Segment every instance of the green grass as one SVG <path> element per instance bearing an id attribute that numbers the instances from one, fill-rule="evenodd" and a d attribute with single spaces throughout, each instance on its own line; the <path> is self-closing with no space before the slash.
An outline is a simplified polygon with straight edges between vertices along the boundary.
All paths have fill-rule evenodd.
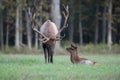
<path id="1" fill-rule="evenodd" d="M 100 64 L 97 66 L 91 66 L 87 65 L 77 64 L 76 65 L 71 63 L 68 55 L 55 55 L 54 58 L 54 63 L 52 64 L 46 64 L 44 63 L 44 59 L 43 55 L 22 55 L 15 54 L 17 55 L 8 54 L 10 55 L 0 54 L 0 80 L 119 80 L 120 78 L 120 55 L 112 55 L 114 54 L 108 55 L 82 55 L 82 57 L 85 57 L 91 60 L 97 61 Z"/>

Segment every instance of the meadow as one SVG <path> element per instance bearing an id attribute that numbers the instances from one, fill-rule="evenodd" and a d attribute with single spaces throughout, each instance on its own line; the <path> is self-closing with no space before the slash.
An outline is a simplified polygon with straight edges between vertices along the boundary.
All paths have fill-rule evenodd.
<path id="1" fill-rule="evenodd" d="M 54 63 L 52 64 L 45 64 L 43 55 L 33 55 L 15 54 L 10 54 L 4 55 L 6 54 L 0 54 L 0 80 L 120 80 L 120 55 L 116 54 L 117 55 L 111 54 L 107 54 L 97 55 L 99 54 L 93 55 L 87 55 L 85 54 L 81 56 L 84 57 L 85 57 L 91 60 L 97 61 L 99 64 L 100 65 L 94 66 L 87 65 L 81 64 L 72 64 L 70 61 L 69 55 L 55 55 L 54 58 Z"/>

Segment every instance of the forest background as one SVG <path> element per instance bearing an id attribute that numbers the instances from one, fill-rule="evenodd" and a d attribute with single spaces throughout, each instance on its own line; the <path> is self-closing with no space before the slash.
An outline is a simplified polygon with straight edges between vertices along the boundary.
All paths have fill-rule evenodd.
<path id="1" fill-rule="evenodd" d="M 109 51 L 113 53 L 120 53 L 120 26 L 120 4 L 119 6 L 120 1 L 118 0 L 0 0 L 0 51 L 7 52 L 5 53 L 12 51 L 22 52 L 25 47 L 27 51 L 33 49 L 37 50 L 41 49 L 41 43 L 38 38 L 39 38 L 39 35 L 32 30 L 30 18 L 29 16 L 34 14 L 32 13 L 36 13 L 36 19 L 39 23 L 40 24 L 35 26 L 39 29 L 40 29 L 40 27 L 45 21 L 49 19 L 56 23 L 56 24 L 59 30 L 61 28 L 64 21 L 64 18 L 62 13 L 64 10 L 64 6 L 68 5 L 70 14 L 67 23 L 68 23 L 68 27 L 63 31 L 61 35 L 66 35 L 64 39 L 59 43 L 57 43 L 57 47 L 59 48 L 68 46 L 72 43 L 78 44 L 81 48 L 81 51 L 87 51 L 89 52 L 91 50 L 95 52 L 99 52 L 99 53 L 103 51 Z M 87 45 L 87 50 L 86 48 Z"/>

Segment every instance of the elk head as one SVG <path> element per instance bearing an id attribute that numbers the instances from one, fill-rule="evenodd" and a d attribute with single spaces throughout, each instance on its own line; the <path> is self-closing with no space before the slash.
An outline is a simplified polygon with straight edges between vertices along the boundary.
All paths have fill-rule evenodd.
<path id="1" fill-rule="evenodd" d="M 70 53 L 70 54 L 77 53 L 77 46 L 76 46 L 72 44 L 71 43 L 71 47 L 65 49 Z"/>
<path id="2" fill-rule="evenodd" d="M 65 24 L 67 23 L 67 21 L 69 14 L 68 5 L 67 7 L 63 7 L 65 8 L 65 12 L 63 12 L 63 14 L 65 18 L 63 26 L 59 31 L 57 28 L 57 27 L 54 22 L 53 22 L 49 20 L 45 21 L 41 27 L 40 28 L 40 32 L 39 30 L 35 28 L 35 24 L 39 25 L 38 24 L 38 23 L 35 19 L 35 12 L 32 19 L 32 29 L 36 32 L 41 36 L 40 39 L 40 40 L 43 44 L 44 53 L 45 57 L 45 62 L 47 62 L 47 55 L 48 57 L 48 62 L 51 62 L 52 64 L 53 60 L 52 59 L 54 51 L 56 41 L 62 40 L 61 39 L 65 36 L 60 36 L 60 33 L 69 25 Z"/>

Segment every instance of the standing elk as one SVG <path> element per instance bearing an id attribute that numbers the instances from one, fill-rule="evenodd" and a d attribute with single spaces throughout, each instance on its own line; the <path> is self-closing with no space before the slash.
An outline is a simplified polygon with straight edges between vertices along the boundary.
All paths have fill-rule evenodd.
<path id="1" fill-rule="evenodd" d="M 57 41 L 61 40 L 62 38 L 62 36 L 60 36 L 60 33 L 68 26 L 66 25 L 69 14 L 68 5 L 67 7 L 63 7 L 65 8 L 65 12 L 63 12 L 63 14 L 65 18 L 65 20 L 63 26 L 59 31 L 57 28 L 57 27 L 54 22 L 53 22 L 49 20 L 45 21 L 41 27 L 40 26 L 40 31 L 35 28 L 35 23 L 38 23 L 36 22 L 35 21 L 35 14 L 34 14 L 32 19 L 34 22 L 32 24 L 32 29 L 36 32 L 41 36 L 40 39 L 40 40 L 42 43 L 43 49 L 44 51 L 45 63 L 49 62 L 47 63 L 53 63 L 53 58 L 54 50 L 56 42 Z"/>
<path id="2" fill-rule="evenodd" d="M 65 49 L 70 53 L 71 57 L 70 58 L 72 63 L 75 64 L 83 64 L 92 65 L 96 65 L 98 63 L 93 61 L 92 61 L 85 58 L 81 58 L 78 56 L 77 47 L 77 46 L 71 44 L 71 47 Z"/>

